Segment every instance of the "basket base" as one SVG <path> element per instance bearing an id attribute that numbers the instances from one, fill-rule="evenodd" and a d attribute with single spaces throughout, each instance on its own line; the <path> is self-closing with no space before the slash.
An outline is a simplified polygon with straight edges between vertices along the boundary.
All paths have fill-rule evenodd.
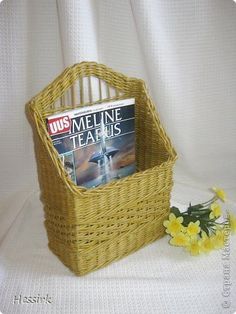
<path id="1" fill-rule="evenodd" d="M 50 235 L 48 246 L 51 251 L 60 259 L 62 263 L 66 266 L 74 273 L 78 276 L 82 276 L 87 274 L 98 269 L 102 268 L 111 263 L 119 260 L 123 258 L 158 239 L 164 236 L 165 232 L 162 224 L 163 220 L 162 218 L 158 225 L 156 221 L 152 224 L 144 225 L 138 232 L 134 232 L 129 234 L 125 234 L 125 236 L 117 238 L 117 241 L 113 242 L 104 249 L 103 245 L 99 247 L 90 252 L 80 252 L 66 250 L 63 244 L 54 241 L 50 241 Z M 127 243 L 124 247 L 123 243 Z"/>

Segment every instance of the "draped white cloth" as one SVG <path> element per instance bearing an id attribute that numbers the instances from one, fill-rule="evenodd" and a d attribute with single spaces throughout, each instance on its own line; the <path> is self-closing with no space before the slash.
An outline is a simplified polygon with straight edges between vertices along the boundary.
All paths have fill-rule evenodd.
<path id="1" fill-rule="evenodd" d="M 197 313 L 233 313 L 236 309 L 236 287 L 235 252 L 231 251 L 231 304 L 229 309 L 222 308 L 223 271 L 221 253 L 215 252 L 208 256 L 193 259 L 179 249 L 170 248 L 165 238 L 116 263 L 83 278 L 74 277 L 47 249 L 47 241 L 44 227 L 42 206 L 38 199 L 38 187 L 31 129 L 24 114 L 24 104 L 57 76 L 65 67 L 84 60 L 101 62 L 130 76 L 141 77 L 146 81 L 162 122 L 176 149 L 179 157 L 174 170 L 174 190 L 171 202 L 182 205 L 191 200 L 196 201 L 210 195 L 205 190 L 214 184 L 226 188 L 230 200 L 229 207 L 234 209 L 236 181 L 236 27 L 236 2 L 229 0 L 166 0 L 40 0 L 4 0 L 0 5 L 0 137 L 1 144 L 0 163 L 0 247 L 1 251 L 0 272 L 0 310 L 4 313 Z M 53 304 L 13 304 L 12 299 L 15 295 L 47 295 L 52 296 Z"/>

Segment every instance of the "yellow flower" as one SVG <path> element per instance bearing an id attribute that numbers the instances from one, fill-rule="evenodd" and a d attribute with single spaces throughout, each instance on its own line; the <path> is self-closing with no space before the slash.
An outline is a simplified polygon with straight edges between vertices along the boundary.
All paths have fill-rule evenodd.
<path id="1" fill-rule="evenodd" d="M 211 237 L 209 237 L 205 234 L 207 233 L 203 233 L 203 236 L 201 240 L 198 241 L 201 243 L 199 243 L 201 246 L 201 250 L 204 252 L 208 252 L 214 249 L 214 247 Z"/>
<path id="2" fill-rule="evenodd" d="M 174 236 L 170 241 L 170 244 L 176 246 L 182 246 L 184 247 L 188 245 L 190 240 L 189 236 L 188 235 L 183 233 L 184 232 L 180 232 Z"/>
<path id="3" fill-rule="evenodd" d="M 163 224 L 166 228 L 166 233 L 168 233 L 172 235 L 173 236 L 181 231 L 183 227 L 183 225 L 182 227 L 183 217 L 176 217 L 172 212 L 169 216 L 169 220 L 164 221 Z"/>
<path id="4" fill-rule="evenodd" d="M 231 230 L 232 233 L 236 233 L 236 217 L 232 212 L 230 213 L 229 214 L 229 223 Z"/>
<path id="5" fill-rule="evenodd" d="M 186 246 L 186 250 L 190 252 L 191 255 L 195 256 L 200 254 L 201 252 L 201 246 L 199 241 L 195 240 L 194 241 L 190 241 L 190 243 Z"/>
<path id="6" fill-rule="evenodd" d="M 201 230 L 199 226 L 200 225 L 200 221 L 198 220 L 195 222 L 190 222 L 187 227 L 186 230 L 186 231 L 189 236 L 196 236 L 200 231 Z"/>
<path id="7" fill-rule="evenodd" d="M 212 189 L 215 193 L 218 198 L 224 202 L 226 201 L 226 194 L 224 190 L 216 187 L 213 187 Z"/>
<path id="8" fill-rule="evenodd" d="M 212 236 L 211 235 L 211 240 L 215 249 L 219 249 L 223 247 L 224 245 L 224 233 L 223 229 L 218 229 L 217 231 L 216 229 L 216 234 Z"/>
<path id="9" fill-rule="evenodd" d="M 211 208 L 211 214 L 210 212 L 209 218 L 212 219 L 220 217 L 222 214 L 221 206 L 217 203 L 215 201 L 212 205 L 211 203 L 210 210 Z"/>

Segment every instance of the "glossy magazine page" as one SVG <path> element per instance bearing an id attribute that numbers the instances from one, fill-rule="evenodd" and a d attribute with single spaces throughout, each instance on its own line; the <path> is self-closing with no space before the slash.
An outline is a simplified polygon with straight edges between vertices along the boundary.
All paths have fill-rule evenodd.
<path id="1" fill-rule="evenodd" d="M 75 184 L 89 188 L 95 187 L 113 180 L 121 178 L 131 174 L 135 172 L 135 98 L 121 100 L 83 107 L 57 114 L 47 117 L 47 123 L 48 131 L 52 139 L 53 143 L 59 154 L 62 162 L 71 179 Z"/>

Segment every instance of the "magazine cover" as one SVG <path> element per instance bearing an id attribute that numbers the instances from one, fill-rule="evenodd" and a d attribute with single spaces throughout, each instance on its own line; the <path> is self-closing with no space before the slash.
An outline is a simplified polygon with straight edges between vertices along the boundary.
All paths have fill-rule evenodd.
<path id="1" fill-rule="evenodd" d="M 89 188 L 95 187 L 113 180 L 121 178 L 134 173 L 136 168 L 135 161 L 135 98 L 121 100 L 83 107 L 53 115 L 47 117 L 46 121 L 49 134 L 64 166 L 71 179 L 75 184 Z"/>

